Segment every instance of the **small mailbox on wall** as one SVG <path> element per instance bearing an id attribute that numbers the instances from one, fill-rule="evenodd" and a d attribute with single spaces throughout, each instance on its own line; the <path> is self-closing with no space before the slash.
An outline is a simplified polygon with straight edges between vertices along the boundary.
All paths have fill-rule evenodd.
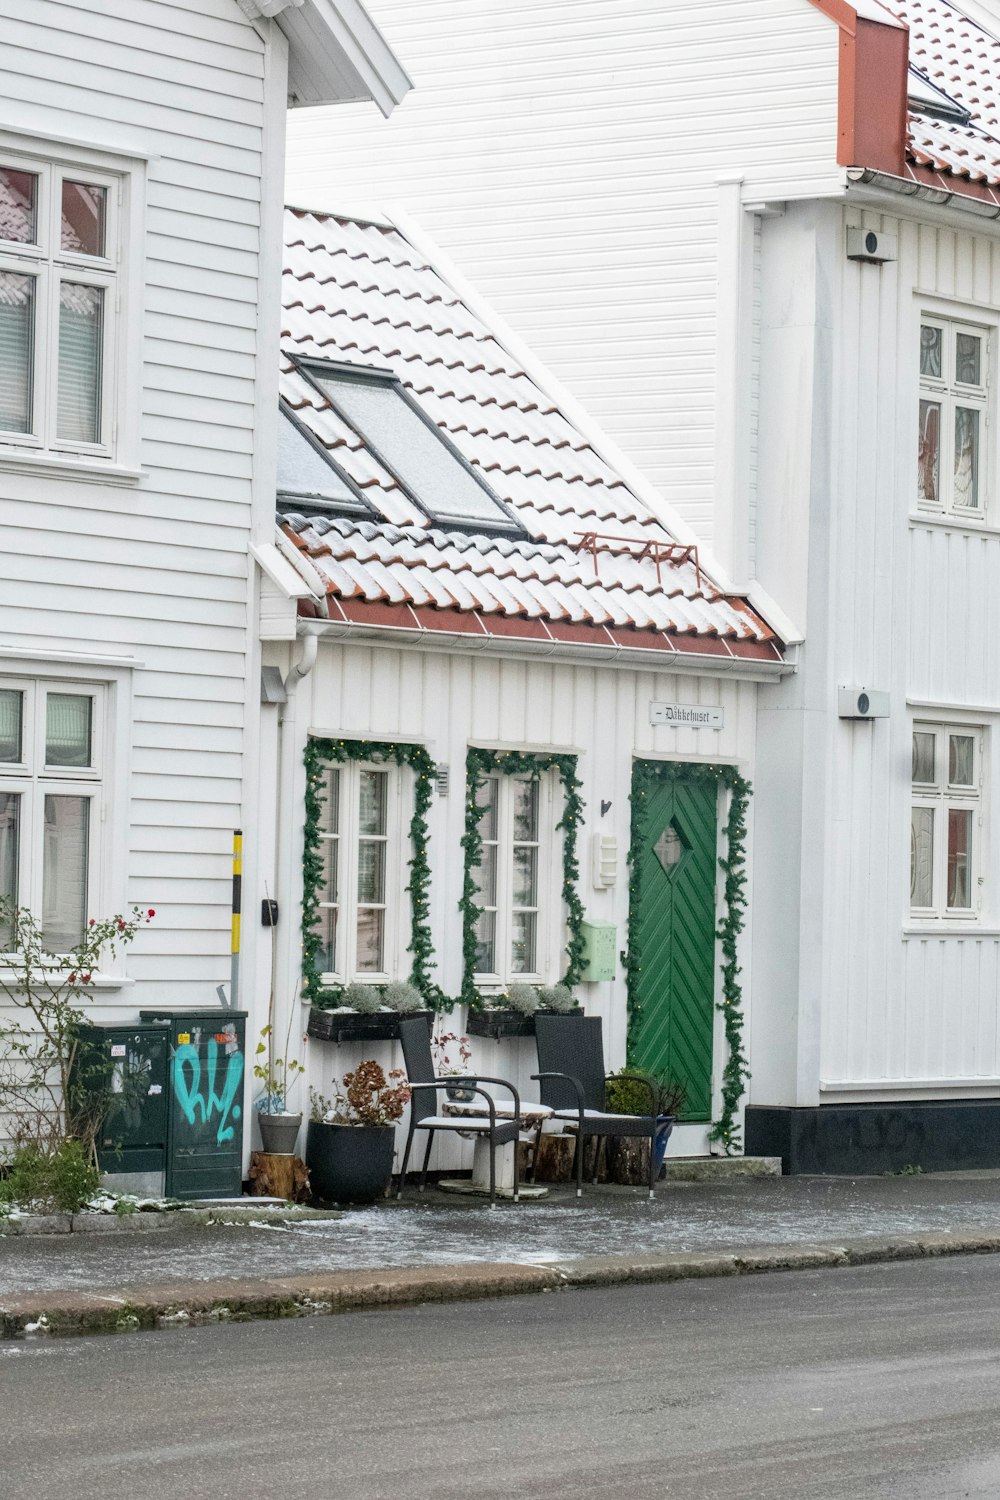
<path id="1" fill-rule="evenodd" d="M 609 981 L 615 978 L 617 935 L 616 925 L 611 922 L 595 920 L 585 920 L 581 925 L 583 941 L 583 964 L 581 978 L 587 982 Z"/>

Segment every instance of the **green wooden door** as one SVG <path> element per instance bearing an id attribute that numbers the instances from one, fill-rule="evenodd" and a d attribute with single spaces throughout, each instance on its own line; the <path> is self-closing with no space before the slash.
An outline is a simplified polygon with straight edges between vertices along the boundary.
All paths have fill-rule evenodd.
<path id="1" fill-rule="evenodd" d="M 673 775 L 656 778 L 654 764 L 642 766 L 647 801 L 641 847 L 633 852 L 637 881 L 639 971 L 637 989 L 639 1009 L 630 1034 L 630 1061 L 636 1066 L 684 1082 L 688 1096 L 681 1119 L 704 1122 L 711 1118 L 711 1102 L 716 953 L 717 787 L 703 782 L 687 783 Z"/>

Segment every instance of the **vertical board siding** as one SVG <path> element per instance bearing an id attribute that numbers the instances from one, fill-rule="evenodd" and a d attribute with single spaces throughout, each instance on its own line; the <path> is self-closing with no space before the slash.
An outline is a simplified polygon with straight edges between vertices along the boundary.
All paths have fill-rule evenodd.
<path id="1" fill-rule="evenodd" d="M 130 799 L 127 899 L 157 908 L 156 922 L 140 934 L 127 965 L 137 984 L 123 995 L 121 1004 L 214 1002 L 214 986 L 228 975 L 231 840 L 241 808 L 247 608 L 246 543 L 250 521 L 261 156 L 264 124 L 264 43 L 230 0 L 88 0 L 84 5 L 35 0 L 29 8 L 0 0 L 0 123 L 60 138 L 103 141 L 150 154 L 144 276 L 140 453 L 144 476 L 135 487 L 114 488 L 0 471 L 0 582 L 4 642 L 17 647 L 133 655 L 145 664 L 134 673 L 131 773 L 115 790 Z"/>
<path id="2" fill-rule="evenodd" d="M 465 761 L 468 745 L 575 751 L 586 805 L 579 841 L 580 891 L 587 916 L 616 923 L 618 952 L 627 941 L 631 771 L 634 757 L 723 760 L 752 775 L 756 687 L 753 683 L 640 670 L 399 650 L 389 647 L 324 642 L 315 669 L 299 688 L 299 722 L 338 737 L 418 740 L 451 775 L 448 796 L 434 795 L 428 815 L 431 874 L 430 918 L 437 958 L 436 978 L 448 994 L 458 993 L 462 976 L 460 905 L 464 877 L 460 841 L 464 832 Z M 623 967 L 618 964 L 615 981 L 580 985 L 579 995 L 589 1013 L 603 1016 L 607 1064 L 618 1068 L 625 1060 L 628 1021 Z M 514 1079 L 529 1098 L 535 1095 L 529 1076 L 535 1069 L 534 1042 L 476 1042 L 473 1067 Z M 649 705 L 652 700 L 724 706 L 725 724 L 721 732 L 649 725 Z M 597 831 L 618 837 L 618 880 L 611 889 L 594 889 L 591 874 L 591 838 Z M 310 1083 L 327 1093 L 332 1071 L 349 1067 L 351 1051 L 314 1042 L 309 1049 Z M 294 994 L 298 975 L 278 975 L 279 989 Z M 393 967 L 402 976 L 408 971 L 410 957 L 400 951 Z M 747 1011 L 750 1007 L 748 954 L 742 954 Z M 280 648 L 271 648 L 271 660 L 281 661 Z M 602 819 L 601 801 L 611 805 Z"/>
<path id="3" fill-rule="evenodd" d="M 414 93 L 386 126 L 355 106 L 337 110 L 338 150 L 331 150 L 329 110 L 299 111 L 289 123 L 289 201 L 313 207 L 399 203 L 415 215 L 476 286 L 707 541 L 712 529 L 717 176 L 742 172 L 750 194 L 780 199 L 835 189 L 837 28 L 804 0 L 596 0 L 465 0 L 372 0 L 371 13 L 418 82 Z"/>
<path id="4" fill-rule="evenodd" d="M 832 773 L 828 787 L 830 846 L 818 887 L 824 892 L 824 1014 L 820 1074 L 823 1082 L 860 1090 L 981 1087 L 1000 1078 L 1000 938 L 1000 842 L 995 831 L 1000 795 L 1000 512 L 997 489 L 995 412 L 986 433 L 993 457 L 990 527 L 986 530 L 935 523 L 915 515 L 917 408 L 917 328 L 924 297 L 951 300 L 955 317 L 995 323 L 1000 280 L 1000 244 L 991 236 L 851 209 L 847 221 L 898 235 L 899 258 L 880 269 L 843 260 L 834 376 L 843 418 L 837 424 L 828 622 L 819 622 L 814 650 L 828 640 L 834 670 L 813 688 L 823 696 L 848 683 L 890 690 L 891 717 L 868 724 L 837 720 L 831 703 Z M 909 920 L 910 727 L 915 717 L 944 720 L 965 710 L 986 727 L 981 931 L 913 932 Z M 996 389 L 1000 336 L 994 335 L 992 382 Z"/>

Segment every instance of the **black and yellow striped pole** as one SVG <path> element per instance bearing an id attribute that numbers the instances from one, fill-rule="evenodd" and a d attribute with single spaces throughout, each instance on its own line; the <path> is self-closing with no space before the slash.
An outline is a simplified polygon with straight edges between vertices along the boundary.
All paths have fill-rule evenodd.
<path id="1" fill-rule="evenodd" d="M 231 978 L 230 1007 L 235 1009 L 238 1004 L 242 879 L 242 830 L 238 829 L 234 831 L 233 853 L 232 923 L 231 932 Z"/>

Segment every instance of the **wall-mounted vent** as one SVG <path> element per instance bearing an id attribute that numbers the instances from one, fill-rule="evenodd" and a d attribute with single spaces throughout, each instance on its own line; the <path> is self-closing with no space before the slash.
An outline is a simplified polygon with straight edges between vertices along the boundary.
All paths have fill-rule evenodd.
<path id="1" fill-rule="evenodd" d="M 847 232 L 847 254 L 850 259 L 879 264 L 897 259 L 897 237 L 869 229 L 849 228 Z"/>
<path id="2" fill-rule="evenodd" d="M 448 795 L 449 789 L 449 767 L 446 765 L 438 765 L 436 769 L 435 778 L 436 789 L 438 795 L 443 797 Z"/>

